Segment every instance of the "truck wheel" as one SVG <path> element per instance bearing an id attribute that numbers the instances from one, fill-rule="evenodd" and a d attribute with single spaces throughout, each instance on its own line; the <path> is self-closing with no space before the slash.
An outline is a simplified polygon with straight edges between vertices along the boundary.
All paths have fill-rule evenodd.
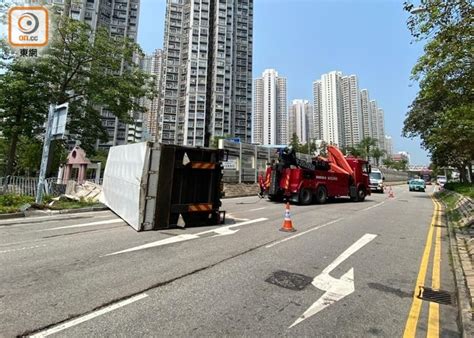
<path id="1" fill-rule="evenodd" d="M 316 202 L 320 204 L 323 204 L 327 202 L 328 196 L 326 188 L 323 186 L 319 186 L 316 193 Z"/>
<path id="2" fill-rule="evenodd" d="M 366 193 L 364 188 L 362 187 L 360 187 L 357 192 L 357 201 L 360 202 L 364 201 L 366 196 Z"/>
<path id="3" fill-rule="evenodd" d="M 312 200 L 312 192 L 308 189 L 305 188 L 301 190 L 299 196 L 299 203 L 303 205 L 307 205 L 311 204 Z"/>

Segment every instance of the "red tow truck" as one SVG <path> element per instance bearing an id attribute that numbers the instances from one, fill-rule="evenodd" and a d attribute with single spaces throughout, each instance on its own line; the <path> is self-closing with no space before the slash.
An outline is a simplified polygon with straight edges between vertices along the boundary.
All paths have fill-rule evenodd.
<path id="1" fill-rule="evenodd" d="M 313 158 L 311 162 L 305 161 L 297 158 L 295 153 L 292 149 L 286 148 L 280 153 L 279 162 L 268 168 L 266 172 L 266 179 L 261 181 L 261 188 L 267 192 L 270 200 L 276 201 L 287 200 L 304 205 L 310 204 L 314 201 L 321 204 L 339 197 L 349 197 L 353 201 L 364 201 L 365 197 L 370 194 L 369 181 L 370 166 L 366 160 L 353 157 L 345 157 L 336 146 L 327 146 L 328 158 L 319 157 Z"/>

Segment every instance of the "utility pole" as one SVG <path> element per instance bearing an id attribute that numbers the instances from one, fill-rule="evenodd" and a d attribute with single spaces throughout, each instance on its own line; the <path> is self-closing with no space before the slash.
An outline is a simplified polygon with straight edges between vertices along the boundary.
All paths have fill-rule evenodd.
<path id="1" fill-rule="evenodd" d="M 50 104 L 48 115 L 47 124 L 45 133 L 43 149 L 40 169 L 39 178 L 36 197 L 36 203 L 39 204 L 42 202 L 43 196 L 43 192 L 45 188 L 45 179 L 48 161 L 51 138 L 54 110 L 55 105 Z"/>

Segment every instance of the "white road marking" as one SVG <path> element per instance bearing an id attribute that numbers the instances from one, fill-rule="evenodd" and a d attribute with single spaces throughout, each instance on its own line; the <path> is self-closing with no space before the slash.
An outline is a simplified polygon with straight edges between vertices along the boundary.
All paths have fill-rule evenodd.
<path id="1" fill-rule="evenodd" d="M 30 336 L 29 337 L 37 338 L 42 337 L 46 337 L 53 334 L 64 330 L 82 323 L 117 309 L 125 306 L 149 296 L 146 294 L 140 294 L 135 296 L 111 305 L 83 316 L 70 320 L 58 325 Z"/>
<path id="2" fill-rule="evenodd" d="M 4 253 L 20 251 L 25 250 L 33 249 L 41 247 L 45 247 L 47 245 L 38 245 L 36 246 L 26 247 L 14 249 L 12 249 L 0 251 L 0 254 Z"/>
<path id="3" fill-rule="evenodd" d="M 373 208 L 375 208 L 385 203 L 385 201 L 383 201 L 374 205 L 361 210 L 361 211 L 365 211 L 369 210 Z"/>
<path id="4" fill-rule="evenodd" d="M 67 220 L 73 218 L 86 218 L 82 216 L 92 215 L 94 216 L 98 214 L 102 214 L 106 212 L 110 214 L 110 210 L 105 210 L 101 211 L 96 211 L 86 212 L 67 214 L 58 214 L 42 216 L 35 216 L 23 217 L 16 219 L 7 219 L 0 222 L 0 226 L 13 226 L 29 224 L 29 225 L 38 223 L 45 224 L 41 222 L 37 222 L 38 220 L 51 219 L 51 221 L 56 221 Z M 20 221 L 20 223 L 16 224 L 12 223 Z M 29 218 L 32 218 L 32 221 L 28 221 Z"/>
<path id="5" fill-rule="evenodd" d="M 104 256 L 108 256 L 115 255 L 130 252 L 147 249 L 149 248 L 161 246 L 180 242 L 199 238 L 199 236 L 191 234 L 183 234 L 181 235 L 180 235 L 168 238 L 158 241 L 142 245 L 124 250 L 112 253 L 106 255 Z"/>
<path id="6" fill-rule="evenodd" d="M 266 209 L 266 207 L 260 207 L 262 208 L 258 208 L 247 210 L 250 211 L 256 211 Z"/>
<path id="7" fill-rule="evenodd" d="M 124 223 L 125 222 L 121 219 L 113 219 L 111 220 L 107 220 L 94 222 L 79 224 L 72 225 L 60 227 L 44 229 L 38 231 L 49 231 L 62 229 L 75 228 L 91 226 L 107 224 L 122 223 Z"/>
<path id="8" fill-rule="evenodd" d="M 354 278 L 354 269 L 350 268 L 339 280 L 329 275 L 335 268 L 360 249 L 377 237 L 377 235 L 371 234 L 366 234 L 353 244 L 322 271 L 322 273 L 314 278 L 312 284 L 317 288 L 326 292 L 294 322 L 289 328 L 291 328 L 308 318 L 309 318 L 327 307 L 349 295 L 355 291 Z"/>
<path id="9" fill-rule="evenodd" d="M 266 248 L 270 248 L 277 245 L 292 239 L 296 238 L 305 234 L 322 228 L 340 221 L 344 218 L 340 218 L 329 222 L 315 227 L 305 231 L 297 234 L 275 242 L 264 247 Z"/>
<path id="10" fill-rule="evenodd" d="M 184 234 L 169 238 L 142 245 L 124 250 L 104 255 L 105 256 L 110 256 L 130 252 L 161 246 L 176 243 L 190 240 L 200 238 L 200 236 L 211 233 L 215 233 L 216 237 L 235 234 L 239 230 L 231 230 L 231 228 L 254 223 L 261 222 L 267 220 L 267 218 L 258 218 L 260 219 L 251 220 L 227 226 L 209 230 L 205 231 L 195 234 Z"/>
<path id="11" fill-rule="evenodd" d="M 234 217 L 234 215 L 230 213 L 228 213 L 227 215 L 226 213 L 226 218 L 228 218 L 239 221 L 247 221 L 250 219 L 246 218 L 240 218 Z"/>

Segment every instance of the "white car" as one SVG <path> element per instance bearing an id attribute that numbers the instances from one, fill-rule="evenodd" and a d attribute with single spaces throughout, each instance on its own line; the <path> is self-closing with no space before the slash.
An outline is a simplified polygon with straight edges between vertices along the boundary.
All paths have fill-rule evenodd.
<path id="1" fill-rule="evenodd" d="M 441 186 L 443 186 L 447 183 L 447 179 L 446 176 L 442 176 L 440 175 L 438 176 L 437 177 L 437 184 Z"/>
<path id="2" fill-rule="evenodd" d="M 369 188 L 373 191 L 383 193 L 384 189 L 384 179 L 385 179 L 382 173 L 379 169 L 373 167 L 369 175 Z"/>

